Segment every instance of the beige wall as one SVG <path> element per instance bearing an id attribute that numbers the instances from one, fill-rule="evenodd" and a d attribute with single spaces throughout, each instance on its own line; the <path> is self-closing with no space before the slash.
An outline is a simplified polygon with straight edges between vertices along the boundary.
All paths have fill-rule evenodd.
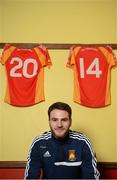
<path id="1" fill-rule="evenodd" d="M 69 50 L 49 50 L 51 58 L 54 66 L 50 69 L 45 68 L 45 91 L 46 101 L 34 106 L 25 108 L 13 107 L 3 102 L 6 84 L 6 78 L 5 76 L 4 67 L 0 65 L 0 78 L 1 85 L 0 89 L 1 99 L 0 125 L 1 129 L 0 134 L 1 140 L 0 144 L 1 150 L 0 155 L 0 160 L 26 160 L 28 149 L 34 137 L 49 129 L 47 119 L 47 109 L 50 104 L 56 101 L 64 101 L 70 104 L 73 109 L 73 121 L 72 128 L 79 131 L 86 133 L 92 141 L 97 154 L 98 161 L 117 161 L 117 131 L 116 133 L 117 125 L 117 115 L 116 111 L 117 101 L 117 87 L 116 83 L 117 75 L 117 69 L 112 70 L 111 92 L 112 96 L 112 105 L 104 108 L 95 109 L 84 107 L 73 102 L 72 98 L 73 88 L 73 71 L 65 67 L 66 66 Z M 0 33 L 2 33 L 2 42 L 32 42 L 45 43 L 47 42 L 52 43 L 116 43 L 117 39 L 117 12 L 116 14 L 117 5 L 115 0 L 55 0 L 4 0 L 2 9 L 3 31 L 0 28 Z"/>
<path id="2" fill-rule="evenodd" d="M 1 42 L 2 34 L 2 29 L 1 31 L 2 27 L 2 3 L 0 1 L 0 40 Z"/>
<path id="3" fill-rule="evenodd" d="M 0 43 L 2 40 L 2 2 L 0 2 Z M 2 142 L 2 133 L 1 130 L 2 132 L 1 122 L 0 120 L 0 146 L 1 146 Z M 1 115 L 1 102 L 0 105 L 0 119 L 2 118 Z M 1 153 L 2 149 L 1 147 L 0 149 L 0 158 L 2 155 L 2 151 Z M 1 101 L 1 93 L 0 94 L 0 103 Z M 0 79 L 0 86 L 1 86 L 1 77 Z M 0 93 L 1 91 L 1 89 L 3 88 L 0 87 Z M 0 78 L 1 76 L 1 70 L 0 72 Z M 1 54 L 1 49 L 0 52 Z M 1 69 L 1 64 L 0 67 Z"/>
<path id="4" fill-rule="evenodd" d="M 115 21 L 116 29 L 115 27 L 116 35 L 116 39 L 115 37 L 117 43 L 117 2 L 116 0 L 115 10 L 116 8 L 115 15 Z M 115 136 L 116 140 L 116 153 L 117 151 L 117 114 L 116 112 L 116 116 L 115 120 L 116 118 L 115 122 L 116 121 L 115 126 L 115 130 L 116 138 Z M 115 96 L 116 98 L 116 108 L 117 106 L 117 96 Z M 116 85 L 115 91 L 117 92 L 117 87 Z M 117 152 L 116 154 L 116 162 L 117 160 Z M 117 76 L 117 71 L 115 77 L 116 79 Z M 116 57 L 117 55 L 117 50 L 116 52 Z"/>

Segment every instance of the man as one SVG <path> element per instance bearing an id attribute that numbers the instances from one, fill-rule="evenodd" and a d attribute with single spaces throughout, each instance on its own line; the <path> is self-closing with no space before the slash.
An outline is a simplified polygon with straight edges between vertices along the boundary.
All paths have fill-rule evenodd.
<path id="1" fill-rule="evenodd" d="M 99 177 L 99 173 L 97 169 L 97 164 L 95 156 L 90 142 L 88 138 L 83 134 L 73 131 L 69 129 L 71 125 L 72 119 L 71 117 L 72 113 L 71 107 L 67 104 L 62 102 L 56 102 L 50 106 L 48 110 L 49 124 L 51 131 L 45 133 L 39 137 L 36 138 L 32 143 L 25 172 L 25 179 L 40 179 L 38 178 L 47 179 L 98 179 Z"/>

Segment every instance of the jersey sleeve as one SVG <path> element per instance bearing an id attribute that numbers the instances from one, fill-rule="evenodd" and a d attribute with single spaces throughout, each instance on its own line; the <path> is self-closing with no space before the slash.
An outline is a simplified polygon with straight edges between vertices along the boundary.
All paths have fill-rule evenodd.
<path id="1" fill-rule="evenodd" d="M 88 142 L 84 144 L 82 158 L 82 162 L 81 169 L 82 167 L 81 171 L 82 170 L 83 179 L 99 179 L 99 176 L 100 174 L 97 168 L 97 162 L 94 151 L 93 150 L 91 144 L 87 141 Z"/>
<path id="2" fill-rule="evenodd" d="M 67 64 L 66 66 L 70 68 L 74 68 L 73 67 L 75 63 L 75 60 L 74 47 L 71 47 L 69 52 Z"/>
<path id="3" fill-rule="evenodd" d="M 77 53 L 79 52 L 80 48 L 80 46 L 77 47 L 73 46 L 70 48 L 68 59 L 67 64 L 66 66 L 70 68 L 73 68 L 75 64 Z"/>
<path id="4" fill-rule="evenodd" d="M 34 144 L 32 143 L 29 153 L 28 160 L 26 166 L 24 179 L 39 179 L 41 175 L 41 168 L 42 166 L 40 154 L 39 150 L 38 143 L 34 143 Z"/>
<path id="5" fill-rule="evenodd" d="M 117 59 L 111 47 L 109 46 L 105 47 L 99 47 L 102 52 L 106 58 L 108 63 L 110 67 L 117 67 Z"/>
<path id="6" fill-rule="evenodd" d="M 9 57 L 10 57 L 12 53 L 15 49 L 15 47 L 14 47 L 9 44 L 5 44 L 5 46 L 4 46 L 0 60 L 2 65 L 4 65 Z"/>
<path id="7" fill-rule="evenodd" d="M 36 53 L 37 53 L 38 59 L 40 60 L 41 66 L 42 67 L 48 66 L 49 68 L 52 64 L 52 63 L 49 53 L 48 49 L 44 46 L 41 45 L 41 46 L 34 48 Z"/>

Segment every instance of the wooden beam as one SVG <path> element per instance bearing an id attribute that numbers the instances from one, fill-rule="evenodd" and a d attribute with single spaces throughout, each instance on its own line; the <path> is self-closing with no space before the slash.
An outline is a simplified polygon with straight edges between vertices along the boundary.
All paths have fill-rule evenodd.
<path id="1" fill-rule="evenodd" d="M 0 49 L 1 49 L 3 48 L 6 43 L 7 45 L 7 43 L 17 47 L 20 48 L 25 48 L 27 49 L 35 47 L 40 45 L 44 45 L 45 46 L 49 49 L 53 49 L 57 50 L 61 49 L 65 50 L 63 49 L 71 49 L 69 48 L 75 45 L 76 46 L 80 45 L 81 46 L 91 46 L 89 47 L 93 46 L 97 46 L 95 47 L 100 46 L 111 46 L 113 50 L 114 49 L 117 49 L 117 44 L 104 44 L 106 43 L 98 44 L 84 44 L 70 43 L 12 43 L 6 42 L 2 43 L 1 41 L 0 45 Z"/>

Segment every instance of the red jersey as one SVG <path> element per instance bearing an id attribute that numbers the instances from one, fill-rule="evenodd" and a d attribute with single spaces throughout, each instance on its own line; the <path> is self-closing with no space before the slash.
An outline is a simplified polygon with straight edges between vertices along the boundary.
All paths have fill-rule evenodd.
<path id="1" fill-rule="evenodd" d="M 50 58 L 48 51 L 44 46 L 40 46 L 30 49 L 21 49 L 8 44 L 6 44 L 3 50 L 1 58 L 1 63 L 5 66 L 6 70 L 7 82 L 6 94 L 5 98 L 5 102 L 15 106 L 30 106 L 45 100 L 44 93 L 44 68 L 45 66 L 49 66 L 52 64 Z"/>
<path id="2" fill-rule="evenodd" d="M 82 46 L 78 46 L 76 47 L 72 47 L 70 51 L 70 54 L 68 59 L 67 66 L 73 69 L 74 71 L 74 98 L 73 96 L 74 102 L 75 102 L 88 107 L 102 107 L 106 106 L 110 104 L 110 76 L 111 68 L 116 65 L 116 59 L 114 54 L 113 53 L 111 48 L 107 46 L 108 47 L 92 47 Z"/>

